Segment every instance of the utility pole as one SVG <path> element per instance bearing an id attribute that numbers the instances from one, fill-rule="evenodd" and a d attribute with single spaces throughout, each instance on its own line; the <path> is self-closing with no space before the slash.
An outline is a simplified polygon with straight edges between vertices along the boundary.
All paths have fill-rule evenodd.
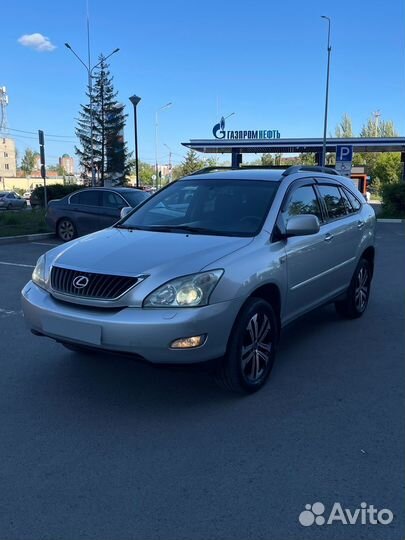
<path id="1" fill-rule="evenodd" d="M 326 93 L 325 100 L 324 125 L 323 144 L 322 166 L 325 166 L 326 160 L 326 141 L 327 127 L 328 111 L 329 89 L 330 67 L 331 46 L 330 42 L 331 20 L 329 17 L 323 15 L 322 18 L 328 21 L 328 34 L 327 51 L 328 53 L 327 68 Z"/>
<path id="2" fill-rule="evenodd" d="M 45 210 L 47 207 L 47 196 L 46 175 L 45 154 L 45 148 L 44 133 L 42 130 L 38 130 L 39 141 L 40 149 L 41 173 L 44 183 L 44 202 Z"/>
<path id="3" fill-rule="evenodd" d="M 381 113 L 380 110 L 376 110 L 378 111 L 373 112 L 374 120 L 375 133 L 375 137 L 378 137 L 379 135 L 379 118 L 381 117 Z"/>
<path id="4" fill-rule="evenodd" d="M 172 165 L 172 153 L 171 149 L 168 145 L 164 143 L 164 145 L 169 151 L 169 182 L 172 182 L 173 178 Z"/>

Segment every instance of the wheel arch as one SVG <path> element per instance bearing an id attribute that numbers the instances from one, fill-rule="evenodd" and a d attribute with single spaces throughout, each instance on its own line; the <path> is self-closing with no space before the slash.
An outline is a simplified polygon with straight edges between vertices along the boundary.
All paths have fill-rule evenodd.
<path id="1" fill-rule="evenodd" d="M 368 246 L 363 252 L 361 256 L 361 259 L 366 259 L 370 265 L 371 270 L 371 274 L 373 277 L 374 270 L 375 250 L 374 246 Z"/>

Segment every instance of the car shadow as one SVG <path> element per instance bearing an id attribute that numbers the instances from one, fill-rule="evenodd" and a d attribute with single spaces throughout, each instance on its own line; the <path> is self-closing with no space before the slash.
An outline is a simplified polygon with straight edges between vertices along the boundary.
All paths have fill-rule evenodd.
<path id="1" fill-rule="evenodd" d="M 47 389 L 54 387 L 64 399 L 76 396 L 80 399 L 96 402 L 100 406 L 128 409 L 142 407 L 168 407 L 181 410 L 204 406 L 208 403 L 230 403 L 240 399 L 255 399 L 256 394 L 249 396 L 234 394 L 223 389 L 214 382 L 214 364 L 176 365 L 159 365 L 142 362 L 125 355 L 105 353 L 93 353 L 71 352 L 58 345 L 53 348 L 56 358 L 52 358 L 52 363 L 41 364 L 41 378 L 36 380 L 38 384 L 44 384 Z M 284 376 L 285 370 L 291 367 L 291 362 L 299 362 L 299 351 L 314 339 L 314 331 L 320 331 L 328 325 L 338 324 L 339 319 L 331 305 L 319 309 L 305 316 L 283 329 L 277 360 L 270 381 L 259 394 L 267 391 L 274 392 L 274 381 L 279 375 Z M 54 369 L 49 369 L 52 364 Z"/>

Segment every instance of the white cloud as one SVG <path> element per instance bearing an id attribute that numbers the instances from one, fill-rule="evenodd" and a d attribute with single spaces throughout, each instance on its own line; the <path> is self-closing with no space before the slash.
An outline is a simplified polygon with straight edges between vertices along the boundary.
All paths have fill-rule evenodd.
<path id="1" fill-rule="evenodd" d="M 39 33 L 35 33 L 28 35 L 24 35 L 19 38 L 18 41 L 23 46 L 32 48 L 40 52 L 50 52 L 54 50 L 56 46 L 52 44 L 48 37 L 46 37 Z"/>

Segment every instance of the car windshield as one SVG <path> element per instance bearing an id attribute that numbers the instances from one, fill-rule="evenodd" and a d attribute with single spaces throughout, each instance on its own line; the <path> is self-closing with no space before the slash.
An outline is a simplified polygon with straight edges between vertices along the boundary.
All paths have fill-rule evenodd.
<path id="1" fill-rule="evenodd" d="M 137 210 L 119 222 L 116 227 L 122 228 L 198 234 L 207 234 L 229 236 L 253 236 L 257 235 L 263 224 L 278 187 L 278 182 L 269 181 L 245 180 L 192 179 L 174 183 L 154 196 Z"/>
<path id="2" fill-rule="evenodd" d="M 146 192 L 142 191 L 137 191 L 133 190 L 135 191 L 128 191 L 124 193 L 123 194 L 123 195 L 129 204 L 134 207 L 140 204 L 141 202 L 150 197 L 150 194 Z"/>
<path id="3" fill-rule="evenodd" d="M 8 194 L 8 192 L 0 192 L 0 198 L 6 197 Z"/>

